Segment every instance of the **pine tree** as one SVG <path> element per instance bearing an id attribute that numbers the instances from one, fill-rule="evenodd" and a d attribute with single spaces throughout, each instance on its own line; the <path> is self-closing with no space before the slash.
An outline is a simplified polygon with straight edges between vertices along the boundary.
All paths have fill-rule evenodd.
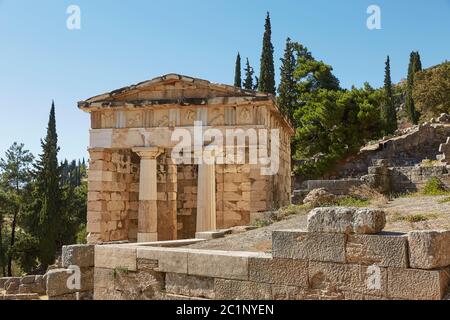
<path id="1" fill-rule="evenodd" d="M 254 72 L 253 68 L 250 65 L 248 57 L 246 60 L 246 66 L 244 70 L 245 72 L 245 78 L 243 86 L 245 90 L 254 90 L 253 78 Z"/>
<path id="2" fill-rule="evenodd" d="M 240 54 L 239 52 L 236 59 L 235 70 L 235 75 L 234 86 L 237 87 L 241 88 L 242 87 L 241 70 L 241 59 Z"/>
<path id="3" fill-rule="evenodd" d="M 386 61 L 385 74 L 384 84 L 385 96 L 385 102 L 382 109 L 382 118 L 384 122 L 385 128 L 385 134 L 393 134 L 397 129 L 397 116 L 393 96 L 391 76 L 390 65 L 390 57 L 388 56 Z"/>
<path id="4" fill-rule="evenodd" d="M 417 124 L 419 120 L 420 115 L 418 111 L 416 110 L 414 101 L 413 97 L 414 81 L 415 75 L 417 72 L 422 70 L 422 66 L 419 52 L 411 52 L 410 57 L 410 61 L 408 69 L 407 86 L 405 106 L 408 116 L 410 120 L 413 124 Z"/>
<path id="5" fill-rule="evenodd" d="M 280 69 L 281 73 L 281 79 L 280 84 L 278 90 L 278 104 L 282 113 L 292 120 L 293 118 L 293 113 L 295 110 L 296 97 L 295 96 L 295 84 L 294 73 L 296 66 L 296 62 L 294 52 L 294 47 L 292 42 L 290 38 L 287 38 L 285 51 L 284 56 L 281 60 L 282 65 Z"/>
<path id="6" fill-rule="evenodd" d="M 275 79 L 274 58 L 273 56 L 274 52 L 274 48 L 271 41 L 271 34 L 272 36 L 270 15 L 268 11 L 265 24 L 265 31 L 263 39 L 263 43 L 261 59 L 260 68 L 259 87 L 259 91 L 264 93 L 275 94 L 276 91 L 275 86 Z"/>
<path id="7" fill-rule="evenodd" d="M 61 200 L 62 196 L 60 186 L 60 168 L 58 165 L 57 155 L 59 151 L 57 134 L 56 130 L 55 107 L 54 102 L 52 102 L 47 130 L 47 134 L 44 140 L 41 140 L 42 153 L 39 158 L 35 166 L 36 182 L 35 198 L 37 202 L 35 208 L 37 212 L 34 213 L 38 215 L 36 235 L 39 241 L 40 254 L 39 259 L 43 267 L 46 267 L 54 262 L 57 249 L 60 244 L 58 240 L 62 220 L 61 215 Z"/>

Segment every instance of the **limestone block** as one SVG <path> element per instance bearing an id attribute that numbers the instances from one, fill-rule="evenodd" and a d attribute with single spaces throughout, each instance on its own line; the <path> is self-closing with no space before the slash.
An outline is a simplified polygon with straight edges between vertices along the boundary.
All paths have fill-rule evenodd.
<path id="1" fill-rule="evenodd" d="M 382 297 L 387 297 L 387 285 L 388 277 L 386 268 L 374 266 L 362 266 L 354 264 L 343 264 L 319 262 L 310 262 L 308 271 L 309 273 L 309 285 L 311 290 L 317 290 L 332 293 L 342 294 L 345 292 L 352 292 Z"/>
<path id="2" fill-rule="evenodd" d="M 162 272 L 175 273 L 181 273 L 188 274 L 188 249 L 166 248 L 149 247 L 147 248 L 137 248 L 137 255 L 138 259 L 157 260 L 158 262 L 158 271 Z"/>
<path id="3" fill-rule="evenodd" d="M 272 285 L 272 299 L 275 300 L 291 300 L 289 301 L 298 300 L 304 300 L 305 296 L 305 289 L 299 288 L 300 287 L 281 285 Z"/>
<path id="4" fill-rule="evenodd" d="M 249 280 L 257 282 L 295 286 L 306 288 L 308 288 L 308 262 L 299 260 L 287 259 L 281 259 L 277 258 L 273 259 L 270 256 L 265 258 L 249 258 Z"/>
<path id="5" fill-rule="evenodd" d="M 198 297 L 211 299 L 215 299 L 214 286 L 214 279 L 212 278 L 193 276 L 182 274 L 171 273 L 167 273 L 165 278 L 166 290 L 168 293 L 193 297 Z"/>
<path id="6" fill-rule="evenodd" d="M 28 293 L 26 294 L 6 294 L 3 296 L 3 300 L 15 300 L 20 301 L 39 300 L 39 295 L 34 293 Z M 0 299 L 1 301 L 1 297 Z"/>
<path id="7" fill-rule="evenodd" d="M 62 266 L 66 268 L 72 265 L 80 267 L 94 267 L 94 257 L 95 245 L 71 245 L 69 246 L 63 246 L 62 251 Z"/>
<path id="8" fill-rule="evenodd" d="M 7 294 L 12 294 L 17 293 L 18 290 L 20 285 L 21 278 L 17 277 L 11 277 L 7 279 L 4 285 L 4 289 L 5 289 Z"/>
<path id="9" fill-rule="evenodd" d="M 114 290 L 114 281 L 115 279 L 114 274 L 114 270 L 111 269 L 99 268 L 96 267 L 94 270 L 94 286 L 96 291 L 98 288 L 102 288 Z"/>
<path id="10" fill-rule="evenodd" d="M 449 284 L 450 278 L 450 269 L 430 270 L 409 269 L 399 268 L 388 268 L 388 293 L 390 297 L 394 298 L 416 300 L 438 300 L 442 299 Z"/>
<path id="11" fill-rule="evenodd" d="M 8 277 L 3 277 L 1 278 L 0 279 L 0 289 L 4 289 L 5 287 L 5 283 L 10 279 L 12 278 Z"/>
<path id="12" fill-rule="evenodd" d="M 282 231 L 273 231 L 272 236 L 273 246 L 272 250 L 274 258 L 282 258 L 317 261 L 332 262 L 345 263 L 345 242 L 346 238 L 345 234 L 321 233 L 310 233 L 298 230 L 286 230 Z"/>
<path id="13" fill-rule="evenodd" d="M 381 210 L 335 207 L 328 207 L 326 208 L 317 208 L 311 211 L 308 216 L 308 226 L 307 228 L 309 232 L 345 233 L 348 234 L 354 233 L 363 234 L 375 234 L 382 231 L 386 223 L 385 212 Z"/>
<path id="14" fill-rule="evenodd" d="M 56 269 L 50 270 L 47 274 L 46 282 L 47 292 L 47 296 L 54 297 L 76 292 L 86 291 L 93 290 L 94 286 L 94 268 L 81 268 L 80 288 L 72 287 L 74 285 L 72 281 L 74 274 L 74 270 L 68 269 Z"/>
<path id="15" fill-rule="evenodd" d="M 225 251 L 203 250 L 193 250 L 188 253 L 188 274 L 209 277 L 232 279 L 248 280 L 248 259 L 251 257 L 256 257 L 261 256 L 261 254 L 249 252 L 233 252 Z"/>
<path id="16" fill-rule="evenodd" d="M 31 284 L 35 283 L 35 276 L 33 275 L 29 276 L 26 276 L 22 278 L 21 277 L 21 282 L 19 283 L 24 284 Z"/>
<path id="17" fill-rule="evenodd" d="M 430 231 L 413 231 L 408 234 L 410 264 L 412 268 L 421 269 L 434 269 L 449 266 L 450 264 L 450 231 Z"/>
<path id="18" fill-rule="evenodd" d="M 215 279 L 215 299 L 222 300 L 267 300 L 272 299 L 272 292 L 271 285 L 269 284 L 252 282 L 248 281 L 241 281 L 221 279 Z"/>
<path id="19" fill-rule="evenodd" d="M 95 266 L 101 268 L 109 268 L 107 269 L 122 268 L 127 269 L 131 271 L 136 271 L 137 267 L 136 262 L 137 257 L 136 248 L 101 245 L 97 245 L 95 248 Z"/>
<path id="20" fill-rule="evenodd" d="M 393 267 L 408 268 L 408 240 L 405 234 L 391 233 L 382 233 L 377 235 L 353 234 L 348 236 L 346 246 L 346 259 L 347 263 L 352 263 L 366 265 L 376 265 L 384 267 Z"/>
<path id="21" fill-rule="evenodd" d="M 197 232 L 195 236 L 196 239 L 200 239 L 209 240 L 213 239 L 222 238 L 225 236 L 225 233 L 221 231 L 206 231 L 204 232 Z"/>

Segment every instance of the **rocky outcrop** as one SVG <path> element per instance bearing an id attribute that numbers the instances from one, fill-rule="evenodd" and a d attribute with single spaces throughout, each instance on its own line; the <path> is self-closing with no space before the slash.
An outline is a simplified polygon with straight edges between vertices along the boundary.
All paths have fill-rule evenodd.
<path id="1" fill-rule="evenodd" d="M 315 207 L 319 206 L 332 204 L 336 199 L 335 195 L 329 192 L 324 188 L 318 188 L 320 189 L 315 189 L 310 192 L 305 198 L 303 201 L 304 204 L 307 204 L 312 206 Z"/>

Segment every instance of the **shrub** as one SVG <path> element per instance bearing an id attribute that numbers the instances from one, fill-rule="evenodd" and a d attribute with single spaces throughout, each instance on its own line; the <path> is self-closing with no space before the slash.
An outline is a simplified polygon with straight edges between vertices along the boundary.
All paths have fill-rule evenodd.
<path id="1" fill-rule="evenodd" d="M 433 196 L 442 195 L 447 195 L 448 191 L 446 187 L 440 179 L 436 177 L 433 177 L 428 180 L 422 192 L 424 196 L 425 195 Z"/>

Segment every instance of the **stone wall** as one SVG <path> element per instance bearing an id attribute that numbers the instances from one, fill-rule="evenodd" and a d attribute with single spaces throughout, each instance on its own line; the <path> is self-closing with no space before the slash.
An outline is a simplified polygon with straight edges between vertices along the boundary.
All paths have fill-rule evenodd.
<path id="1" fill-rule="evenodd" d="M 49 270 L 45 276 L 46 280 L 46 294 L 49 300 L 92 300 L 93 296 L 94 282 L 94 245 L 73 245 L 71 246 L 64 246 L 62 250 L 62 264 L 60 268 Z"/>
<path id="2" fill-rule="evenodd" d="M 179 165 L 177 169 L 178 170 L 177 191 L 177 205 L 178 219 L 177 223 L 178 235 L 177 239 L 187 239 L 195 237 L 197 212 L 197 195 L 198 173 L 198 166 L 194 165 Z"/>
<path id="3" fill-rule="evenodd" d="M 30 275 L 23 277 L 12 277 L 0 278 L 0 300 L 38 300 L 40 296 L 46 295 L 46 276 L 40 275 Z"/>
<path id="4" fill-rule="evenodd" d="M 338 300 L 406 299 L 419 300 L 439 300 L 443 298 L 450 282 L 450 252 L 447 247 L 450 242 L 450 231 L 421 231 L 404 234 L 382 233 L 385 221 L 384 212 L 369 209 L 319 208 L 310 213 L 308 221 L 308 231 L 298 230 L 274 231 L 272 254 L 253 252 L 234 252 L 215 250 L 203 250 L 130 245 L 112 245 L 96 246 L 95 253 L 94 299 L 99 300 L 109 299 L 118 300 L 136 299 L 140 300 L 171 299 L 197 300 L 208 299 L 243 300 L 276 299 L 303 300 L 317 299 Z"/>
<path id="5" fill-rule="evenodd" d="M 410 130 L 410 132 L 400 136 L 372 144 L 361 149 L 359 153 L 346 159 L 340 163 L 328 174 L 323 178 L 330 179 L 338 179 L 346 177 L 359 177 L 366 174 L 369 167 L 373 165 L 373 160 L 386 159 L 391 167 L 394 166 L 398 167 L 413 166 L 421 163 L 423 159 L 436 160 L 441 153 L 440 145 L 446 142 L 450 134 L 450 125 L 442 123 L 428 123 L 416 127 Z"/>
<path id="6" fill-rule="evenodd" d="M 137 238 L 137 224 L 139 204 L 139 159 L 137 155 L 128 150 L 95 149 L 91 149 L 88 178 L 88 217 L 87 232 L 89 233 L 88 240 L 90 243 L 94 243 L 125 240 L 135 241 Z"/>

